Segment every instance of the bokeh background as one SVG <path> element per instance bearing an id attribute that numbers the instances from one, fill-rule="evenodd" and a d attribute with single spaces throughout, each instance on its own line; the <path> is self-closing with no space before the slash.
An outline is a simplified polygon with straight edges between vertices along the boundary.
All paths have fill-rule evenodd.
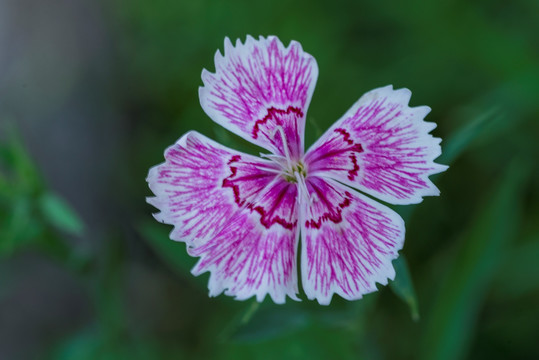
<path id="1" fill-rule="evenodd" d="M 152 0 L 74 1 L 0 0 L 0 359 L 539 359 L 539 168 L 539 2 L 531 0 L 361 1 L 220 1 Z M 313 141 L 367 90 L 388 84 L 413 90 L 411 105 L 429 105 L 433 109 L 427 119 L 438 124 L 433 134 L 442 138 L 443 155 L 437 161 L 451 166 L 447 172 L 433 177 L 443 194 L 415 206 L 394 207 L 407 221 L 406 241 L 393 284 L 352 303 L 335 298 L 327 308 L 309 300 L 277 306 L 269 302 L 238 302 L 223 296 L 208 299 L 207 274 L 195 279 L 189 272 L 196 260 L 186 256 L 184 245 L 167 240 L 170 227 L 154 221 L 144 197 L 151 195 L 144 179 L 150 167 L 163 161 L 163 150 L 191 128 L 228 145 L 248 151 L 255 150 L 211 121 L 201 109 L 197 96 L 202 68 L 214 70 L 213 57 L 227 36 L 244 40 L 246 35 L 278 35 L 285 44 L 296 39 L 318 62 L 320 75 L 308 114 L 307 145 Z"/>

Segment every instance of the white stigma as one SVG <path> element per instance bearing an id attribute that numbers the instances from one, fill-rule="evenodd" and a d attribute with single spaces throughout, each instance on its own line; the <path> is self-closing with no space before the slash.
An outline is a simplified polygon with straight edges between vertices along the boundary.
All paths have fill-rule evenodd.
<path id="1" fill-rule="evenodd" d="M 316 194 L 312 193 L 314 194 L 309 195 L 309 192 L 305 181 L 305 177 L 297 171 L 294 171 L 295 178 L 297 182 L 298 186 L 298 191 L 301 195 L 296 198 L 296 200 L 299 204 L 300 197 L 301 197 L 310 204 L 317 200 Z"/>
<path id="2" fill-rule="evenodd" d="M 282 155 L 268 154 L 260 154 L 260 156 L 269 160 L 279 165 L 282 170 L 279 171 L 275 170 L 270 170 L 270 172 L 277 172 L 283 175 L 288 182 L 294 182 L 297 184 L 298 194 L 296 200 L 299 204 L 300 200 L 306 201 L 311 204 L 318 199 L 315 193 L 310 194 L 306 182 L 306 170 L 304 165 L 300 162 L 293 161 L 290 155 L 288 144 L 286 138 L 285 132 L 282 126 L 277 126 L 273 132 L 273 137 L 279 134 L 281 138 L 283 147 L 284 157 Z"/>
<path id="3" fill-rule="evenodd" d="M 288 167 L 290 170 L 292 167 L 292 162 L 289 151 L 288 144 L 286 140 L 286 138 L 284 130 L 281 126 L 277 126 L 273 134 L 273 138 L 278 132 L 281 136 L 282 144 L 286 159 Z"/>

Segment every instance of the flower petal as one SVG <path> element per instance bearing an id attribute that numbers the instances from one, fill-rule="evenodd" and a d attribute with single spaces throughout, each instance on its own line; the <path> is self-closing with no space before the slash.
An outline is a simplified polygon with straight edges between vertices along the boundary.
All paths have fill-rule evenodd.
<path id="1" fill-rule="evenodd" d="M 205 70 L 201 73 L 204 85 L 199 91 L 201 105 L 210 118 L 241 137 L 278 155 L 286 156 L 282 136 L 278 130 L 279 126 L 284 132 L 288 146 L 288 151 L 293 160 L 298 159 L 303 155 L 304 146 L 303 142 L 306 112 L 312 96 L 318 73 L 317 63 L 312 56 L 304 52 L 298 42 L 292 41 L 286 49 L 277 37 L 272 36 L 256 40 L 249 35 L 244 45 L 238 38 L 235 48 L 227 37 L 225 41 L 225 55 L 223 56 L 217 51 L 215 58 L 216 73 L 211 73 Z"/>
<path id="2" fill-rule="evenodd" d="M 431 109 L 426 106 L 410 108 L 408 104 L 411 94 L 408 89 L 393 90 L 392 85 L 370 91 L 360 98 L 352 108 L 323 135 L 307 152 L 305 160 L 310 174 L 330 177 L 392 204 L 406 204 L 422 202 L 422 196 L 439 195 L 439 191 L 427 176 L 446 170 L 447 166 L 434 163 L 434 159 L 441 155 L 440 139 L 432 137 L 429 133 L 437 125 L 422 120 Z"/>
<path id="3" fill-rule="evenodd" d="M 215 296 L 223 292 L 242 300 L 255 295 L 260 302 L 268 293 L 276 303 L 284 303 L 286 295 L 297 300 L 296 252 L 298 240 L 296 188 L 277 175 L 274 163 L 231 150 L 195 132 L 190 132 L 165 151 L 166 162 L 152 168 L 147 179 L 150 187 L 156 196 L 147 200 L 160 210 L 155 216 L 157 220 L 175 226 L 170 235 L 172 239 L 187 243 L 189 255 L 201 257 L 193 271 L 196 276 L 206 271 L 211 271 L 209 283 L 210 295 Z"/>
<path id="4" fill-rule="evenodd" d="M 309 299 L 317 299 L 320 304 L 328 305 L 334 293 L 348 300 L 360 299 L 364 294 L 376 291 L 376 283 L 387 285 L 387 279 L 394 279 L 395 273 L 391 261 L 398 257 L 398 252 L 403 246 L 405 229 L 403 219 L 392 210 L 332 180 L 311 176 L 306 181 L 309 196 L 314 200 L 301 208 L 302 239 L 301 270 L 303 288 Z"/>

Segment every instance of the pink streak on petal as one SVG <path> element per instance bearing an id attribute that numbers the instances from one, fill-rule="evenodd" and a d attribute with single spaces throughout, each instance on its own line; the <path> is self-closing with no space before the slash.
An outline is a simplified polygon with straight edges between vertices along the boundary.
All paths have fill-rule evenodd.
<path id="1" fill-rule="evenodd" d="M 255 295 L 258 301 L 262 301 L 267 292 L 276 303 L 284 303 L 286 294 L 297 301 L 296 255 L 298 233 L 296 229 L 288 230 L 276 225 L 269 230 L 260 226 L 258 219 L 253 220 L 253 213 L 239 212 L 234 214 L 225 228 L 203 246 L 188 250 L 192 256 L 201 256 L 200 260 L 192 271 L 196 276 L 207 271 L 211 272 L 209 283 L 210 295 L 215 296 L 225 290 L 225 294 L 234 296 L 238 299 L 243 300 Z"/>
<path id="2" fill-rule="evenodd" d="M 283 146 L 275 143 L 275 126 L 281 121 L 286 134 L 291 156 L 298 160 L 303 153 L 303 138 L 305 123 L 305 116 L 314 88 L 318 73 L 318 69 L 314 58 L 303 51 L 300 44 L 292 41 L 287 49 L 276 37 L 261 38 L 256 40 L 249 36 L 244 45 L 238 40 L 234 46 L 225 38 L 225 56 L 217 53 L 215 61 L 216 73 L 203 72 L 202 77 L 204 85 L 199 92 L 202 107 L 213 120 L 242 137 L 279 155 L 284 155 Z M 266 136 L 259 136 L 257 128 L 264 122 L 269 126 Z M 295 109 L 292 114 L 289 109 Z M 288 113 L 285 117 L 282 112 Z"/>
<path id="3" fill-rule="evenodd" d="M 332 172 L 338 171 L 343 172 L 350 181 L 353 181 L 358 175 L 360 168 L 358 162 L 358 155 L 364 151 L 362 145 L 352 140 L 350 133 L 342 128 L 337 128 L 330 132 L 326 133 L 325 143 L 306 154 L 305 160 L 310 174 L 315 175 L 319 173 Z"/>
<path id="4" fill-rule="evenodd" d="M 271 144 L 275 152 L 279 154 L 284 155 L 281 150 L 283 147 L 283 140 L 281 134 L 275 131 L 278 126 L 282 127 L 287 141 L 288 152 L 293 160 L 299 160 L 302 154 L 302 142 L 301 135 L 298 123 L 302 122 L 304 114 L 299 108 L 290 106 L 286 110 L 282 110 L 270 107 L 267 114 L 263 119 L 256 121 L 253 127 L 252 132 L 253 139 L 259 139 Z"/>
<path id="5" fill-rule="evenodd" d="M 344 209 L 350 206 L 350 201 L 351 197 L 350 193 L 346 191 L 343 193 L 337 190 L 324 180 L 315 176 L 311 176 L 306 179 L 307 188 L 310 194 L 314 196 L 312 204 L 310 204 L 307 218 L 304 223 L 305 228 L 313 228 L 320 229 L 323 223 L 330 221 L 336 224 L 341 223 L 343 220 L 342 213 Z"/>
<path id="6" fill-rule="evenodd" d="M 277 176 L 262 172 L 258 169 L 251 166 L 251 164 L 243 162 L 241 156 L 237 155 L 231 158 L 227 163 L 230 167 L 231 174 L 223 180 L 222 184 L 223 188 L 231 188 L 235 202 L 239 208 L 243 207 L 260 214 L 260 224 L 268 229 L 275 224 L 277 224 L 289 230 L 295 229 L 297 223 L 296 216 L 297 211 L 296 206 L 297 189 L 296 185 L 286 182 L 282 176 Z"/>
<path id="7" fill-rule="evenodd" d="M 259 195 L 276 177 L 275 173 L 262 171 L 259 167 L 254 167 L 252 163 L 247 161 L 248 157 L 239 155 L 233 155 L 227 162 L 229 173 L 222 181 L 222 187 L 231 189 L 237 207 L 247 207 L 252 208 L 254 200 L 261 195 Z"/>
<path id="8" fill-rule="evenodd" d="M 168 148 L 165 153 L 166 162 L 151 169 L 148 178 L 149 185 L 156 196 L 147 200 L 162 212 L 155 214 L 156 220 L 176 226 L 171 234 L 171 238 L 175 240 L 200 243 L 213 236 L 218 229 L 226 224 L 228 211 L 232 209 L 229 194 L 221 188 L 222 179 L 229 175 L 229 168 L 225 161 L 237 153 L 227 149 L 191 131 L 183 137 L 174 145 Z"/>
<path id="9" fill-rule="evenodd" d="M 304 289 L 309 299 L 317 299 L 320 304 L 329 304 L 334 293 L 338 294 L 348 300 L 360 299 L 365 294 L 377 290 L 375 283 L 387 284 L 387 279 L 393 279 L 394 273 L 391 261 L 396 258 L 404 240 L 404 223 L 398 215 L 388 208 L 370 199 L 331 180 L 316 179 L 316 186 L 325 191 L 326 199 L 312 204 L 306 204 L 303 210 L 304 223 L 312 224 L 313 220 L 321 226 L 305 226 L 302 230 L 302 280 Z M 325 214 L 338 214 L 336 217 L 325 216 Z M 338 205 L 346 203 L 345 208 Z M 311 194 L 315 191 L 310 187 Z"/>
<path id="10" fill-rule="evenodd" d="M 260 223 L 268 229 L 275 225 L 280 226 L 289 230 L 294 230 L 297 226 L 297 202 L 296 200 L 298 193 L 296 185 L 285 181 L 284 179 L 280 178 L 266 188 L 264 194 L 252 206 L 253 210 L 260 214 Z"/>
<path id="11" fill-rule="evenodd" d="M 214 296 L 225 290 L 227 294 L 243 299 L 254 296 L 261 301 L 267 293 L 276 302 L 284 302 L 286 294 L 296 300 L 297 284 L 295 261 L 298 233 L 295 195 L 297 190 L 272 171 L 276 170 L 274 163 L 228 149 L 192 131 L 187 134 L 165 152 L 166 162 L 151 169 L 148 178 L 149 185 L 156 196 L 147 200 L 162 212 L 155 214 L 157 220 L 175 226 L 170 238 L 188 243 L 188 250 L 194 256 L 202 256 L 194 272 L 198 274 L 205 271 L 211 271 L 210 292 Z M 222 252 L 236 254 L 225 262 L 219 260 L 224 256 Z M 252 254 L 251 259 L 243 258 L 247 254 Z M 234 183 L 230 188 L 227 182 Z M 233 191 L 238 188 L 238 195 Z M 231 269 L 238 269 L 234 274 Z"/>
<path id="12" fill-rule="evenodd" d="M 364 95 L 339 121 L 334 124 L 306 154 L 306 161 L 311 173 L 332 178 L 366 192 L 385 201 L 396 204 L 405 204 L 421 202 L 423 196 L 438 195 L 439 191 L 427 177 L 433 174 L 443 171 L 448 167 L 434 163 L 434 159 L 441 154 L 440 139 L 432 137 L 429 133 L 436 125 L 422 121 L 430 109 L 426 107 L 409 108 L 410 91 L 406 89 L 394 90 L 390 86 L 374 90 Z M 342 151 L 344 142 L 339 142 L 336 131 L 340 129 L 344 133 L 349 134 L 348 140 L 361 146 L 362 152 Z"/>

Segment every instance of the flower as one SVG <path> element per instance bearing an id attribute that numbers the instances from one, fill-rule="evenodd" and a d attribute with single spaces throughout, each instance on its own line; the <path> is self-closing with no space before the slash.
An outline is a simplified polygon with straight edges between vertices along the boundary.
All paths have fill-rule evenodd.
<path id="1" fill-rule="evenodd" d="M 165 162 L 150 169 L 147 181 L 155 196 L 147 201 L 161 211 L 154 215 L 158 221 L 174 225 L 170 239 L 187 243 L 188 254 L 200 258 L 191 273 L 195 275 L 210 271 L 209 286 L 210 297 L 224 292 L 241 300 L 254 296 L 261 302 L 268 293 L 275 303 L 284 303 L 287 296 L 298 301 L 297 252 L 301 252 L 301 280 L 306 296 L 328 305 L 334 293 L 348 300 L 360 299 L 365 294 L 377 290 L 375 283 L 385 284 L 395 276 L 392 261 L 403 246 L 405 229 L 403 219 L 392 210 L 366 196 L 362 192 L 392 204 L 408 204 L 421 202 L 423 196 L 440 194 L 427 176 L 448 168 L 433 162 L 441 153 L 440 140 L 428 134 L 437 125 L 422 121 L 430 110 L 428 106 L 408 107 L 411 92 L 406 89 L 394 90 L 391 85 L 367 92 L 308 150 L 304 152 L 304 134 L 306 113 L 317 80 L 318 70 L 315 58 L 304 52 L 298 42 L 292 41 L 286 49 L 277 37 L 255 39 L 249 36 L 244 44 L 238 39 L 235 46 L 226 37 L 224 57 L 218 50 L 215 56 L 216 73 L 202 72 L 203 87 L 198 90 L 202 107 L 212 120 L 238 135 L 270 152 L 257 157 L 227 148 L 194 131 L 187 133 L 165 151 Z M 301 251 L 297 247 L 301 236 Z"/>

